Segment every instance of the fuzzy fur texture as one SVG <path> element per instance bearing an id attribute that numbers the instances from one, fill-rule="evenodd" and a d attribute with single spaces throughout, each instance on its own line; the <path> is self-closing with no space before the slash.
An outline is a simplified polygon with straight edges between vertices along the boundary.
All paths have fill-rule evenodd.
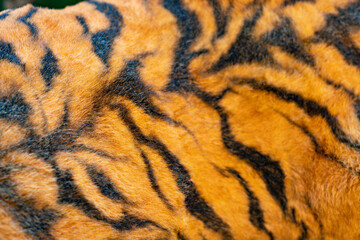
<path id="1" fill-rule="evenodd" d="M 0 239 L 298 239 L 360 239 L 360 184 L 359 180 L 360 162 L 360 2 L 348 0 L 117 0 L 86 1 L 59 11 L 28 6 L 0 13 Z"/>

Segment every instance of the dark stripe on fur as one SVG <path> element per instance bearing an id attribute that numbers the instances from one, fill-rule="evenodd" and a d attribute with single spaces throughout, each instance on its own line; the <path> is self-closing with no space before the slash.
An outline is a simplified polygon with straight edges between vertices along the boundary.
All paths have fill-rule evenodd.
<path id="1" fill-rule="evenodd" d="M 81 194 L 73 179 L 72 174 L 68 171 L 62 170 L 55 165 L 53 165 L 55 172 L 56 180 L 59 187 L 58 198 L 60 204 L 70 204 L 76 207 L 84 213 L 89 217 L 109 224 L 114 228 L 120 231 L 124 231 L 129 230 L 136 228 L 143 228 L 151 225 L 158 228 L 163 229 L 153 222 L 149 220 L 143 220 L 125 212 L 123 217 L 119 220 L 114 220 L 107 218 Z"/>
<path id="2" fill-rule="evenodd" d="M 174 208 L 169 202 L 169 201 L 162 192 L 158 183 L 155 175 L 150 162 L 148 158 L 144 152 L 142 151 L 141 150 L 141 155 L 143 160 L 146 167 L 147 174 L 150 182 L 153 189 L 157 194 L 160 199 L 161 199 L 168 209 L 173 210 Z"/>
<path id="3" fill-rule="evenodd" d="M 232 177 L 235 177 L 245 190 L 246 193 L 249 201 L 249 209 L 250 221 L 254 226 L 260 230 L 265 232 L 269 237 L 271 240 L 274 239 L 273 235 L 265 226 L 265 224 L 263 212 L 260 206 L 259 200 L 255 195 L 248 185 L 247 181 L 235 170 L 230 168 L 227 168 L 228 172 L 234 176 Z"/>
<path id="4" fill-rule="evenodd" d="M 117 189 L 116 188 L 115 184 L 102 172 L 100 170 L 96 169 L 96 166 L 87 166 L 87 172 L 92 181 L 97 187 L 103 195 L 115 201 L 117 201 L 128 202 L 128 201 L 124 195 Z"/>
<path id="5" fill-rule="evenodd" d="M 52 80 L 55 76 L 60 74 L 60 70 L 58 65 L 57 62 L 58 61 L 51 50 L 52 49 L 50 49 L 46 47 L 46 53 L 42 59 L 41 63 L 42 65 L 42 69 L 41 67 L 40 72 L 42 76 L 45 81 L 46 88 L 47 90 L 51 87 L 52 83 Z"/>
<path id="6" fill-rule="evenodd" d="M 17 123 L 18 124 L 22 126 L 28 125 L 27 124 L 27 123 L 31 110 L 30 106 L 26 103 L 22 94 L 18 93 L 14 93 L 7 96 L 0 97 L 0 119 L 3 119 L 9 122 Z"/>
<path id="7" fill-rule="evenodd" d="M 191 60 L 195 57 L 206 52 L 205 50 L 197 52 L 189 52 L 189 49 L 194 41 L 201 31 L 200 24 L 194 13 L 186 9 L 184 5 L 181 0 L 163 0 L 163 6 L 175 16 L 177 20 L 177 25 L 180 32 L 181 36 L 175 49 L 175 56 L 170 77 L 170 81 L 166 87 L 166 91 L 177 91 L 182 92 L 191 91 L 191 86 L 192 79 L 188 70 L 189 65 Z"/>
<path id="8" fill-rule="evenodd" d="M 214 39 L 222 37 L 225 34 L 226 28 L 228 24 L 229 13 L 228 11 L 224 11 L 221 9 L 221 5 L 219 4 L 219 0 L 208 0 L 209 4 L 212 6 L 216 24 L 217 28 L 217 30 L 213 38 Z"/>
<path id="9" fill-rule="evenodd" d="M 10 62 L 20 66 L 24 71 L 25 67 L 25 64 L 23 64 L 19 57 L 15 54 L 12 46 L 11 43 L 4 42 L 0 41 L 0 60 L 6 60 Z"/>
<path id="10" fill-rule="evenodd" d="M 262 38 L 265 43 L 280 47 L 284 51 L 292 55 L 298 60 L 307 64 L 313 67 L 315 66 L 314 59 L 310 54 L 305 51 L 304 47 L 299 40 L 292 26 L 290 19 L 286 18 L 282 20 L 280 25 L 270 32 L 263 35 Z"/>
<path id="11" fill-rule="evenodd" d="M 284 6 L 293 5 L 299 2 L 306 2 L 315 3 L 315 0 L 285 0 L 284 2 Z"/>
<path id="12" fill-rule="evenodd" d="M 262 41 L 259 41 L 252 38 L 252 33 L 257 22 L 262 15 L 262 7 L 259 7 L 254 16 L 250 19 L 245 20 L 242 29 L 238 35 L 235 41 L 227 52 L 227 53 L 222 55 L 218 61 L 211 67 L 210 72 L 219 71 L 229 66 L 241 63 L 245 63 L 258 62 L 260 63 L 265 61 L 272 62 L 272 59 L 270 54 Z"/>
<path id="13" fill-rule="evenodd" d="M 117 110 L 120 116 L 137 141 L 150 147 L 160 154 L 175 177 L 178 187 L 185 197 L 185 205 L 188 211 L 194 216 L 203 222 L 207 228 L 211 229 L 216 232 L 220 233 L 224 239 L 232 239 L 232 236 L 229 230 L 229 226 L 220 218 L 201 196 L 191 179 L 189 172 L 180 162 L 178 158 L 172 153 L 168 149 L 161 141 L 154 137 L 148 137 L 144 135 L 140 129 L 135 123 L 126 107 L 120 104 L 110 104 L 111 109 Z"/>
<path id="14" fill-rule="evenodd" d="M 158 107 L 153 104 L 151 97 L 156 95 L 151 89 L 150 87 L 145 85 L 140 76 L 139 69 L 142 65 L 138 58 L 127 61 L 124 67 L 121 71 L 119 75 L 114 82 L 109 85 L 104 91 L 104 95 L 109 96 L 114 95 L 124 96 L 128 98 L 139 107 L 145 111 L 149 115 L 180 127 L 184 129 L 192 135 L 188 128 L 181 123 L 173 119 L 167 115 L 162 112 Z"/>
<path id="15" fill-rule="evenodd" d="M 296 104 L 300 108 L 304 110 L 310 117 L 315 115 L 323 117 L 326 120 L 334 135 L 339 141 L 356 150 L 360 152 L 360 144 L 356 140 L 352 141 L 350 139 L 342 129 L 335 117 L 331 115 L 326 107 L 320 106 L 317 102 L 303 98 L 301 95 L 291 92 L 287 91 L 284 89 L 270 85 L 264 84 L 265 83 L 260 83 L 253 79 L 239 79 L 236 84 L 246 84 L 250 86 L 254 89 L 268 92 L 272 93 L 280 99 L 288 102 L 292 102 Z"/>
<path id="16" fill-rule="evenodd" d="M 122 16 L 119 12 L 114 5 L 107 3 L 99 2 L 91 0 L 87 2 L 94 5 L 95 5 L 96 9 L 105 15 L 108 19 L 110 23 L 110 27 L 108 29 L 98 32 L 93 35 L 91 39 L 95 54 L 101 59 L 104 64 L 108 66 L 108 61 L 114 40 L 120 33 L 123 26 L 123 20 Z"/>
<path id="17" fill-rule="evenodd" d="M 280 164 L 276 161 L 272 160 L 270 157 L 259 152 L 255 149 L 251 147 L 246 146 L 240 142 L 236 140 L 234 136 L 231 132 L 230 126 L 228 120 L 228 116 L 222 107 L 218 103 L 221 98 L 211 96 L 205 92 L 197 91 L 196 95 L 206 103 L 213 107 L 217 112 L 220 118 L 221 122 L 221 132 L 222 140 L 225 146 L 231 153 L 239 158 L 239 160 L 243 160 L 247 163 L 258 172 L 264 181 L 269 192 L 279 204 L 286 215 L 287 211 L 287 200 L 285 192 L 285 185 L 284 183 L 285 175 L 282 170 Z"/>
<path id="18" fill-rule="evenodd" d="M 330 153 L 325 152 L 325 151 L 322 147 L 318 142 L 316 138 L 306 127 L 299 124 L 295 122 L 287 116 L 285 114 L 278 112 L 278 113 L 286 119 L 289 123 L 302 131 L 305 135 L 309 137 L 314 147 L 315 151 L 315 152 L 325 157 L 330 160 L 335 162 L 341 166 L 342 167 L 354 173 L 359 175 L 359 172 L 358 172 L 351 167 L 350 166 L 346 166 L 343 162 L 334 155 Z"/>
<path id="19" fill-rule="evenodd" d="M 89 28 L 84 17 L 80 16 L 76 16 L 77 21 L 78 21 L 83 28 L 83 32 L 84 34 L 88 34 L 89 32 Z"/>
<path id="20" fill-rule="evenodd" d="M 53 209 L 45 208 L 40 209 L 35 206 L 34 200 L 21 198 L 15 190 L 16 186 L 14 182 L 9 178 L 11 172 L 15 168 L 10 165 L 5 166 L 0 164 L 0 206 L 4 207 L 6 211 L 10 213 L 12 217 L 19 225 L 23 229 L 24 233 L 30 236 L 35 239 L 47 239 L 51 240 L 54 239 L 51 233 L 51 226 L 56 222 L 60 215 Z"/>
<path id="21" fill-rule="evenodd" d="M 36 37 L 38 33 L 37 27 L 32 23 L 28 21 L 38 10 L 38 8 L 31 8 L 28 13 L 23 16 L 18 18 L 18 20 L 28 26 L 29 29 L 31 33 L 34 37 Z"/>
<path id="22" fill-rule="evenodd" d="M 338 14 L 331 14 L 327 15 L 327 23 L 325 27 L 319 31 L 315 33 L 316 35 L 313 40 L 314 42 L 322 41 L 328 43 L 333 44 L 337 49 L 343 56 L 345 61 L 360 68 L 360 49 L 354 44 L 349 35 L 350 33 L 351 26 L 360 26 L 360 2 L 355 2 L 350 4 L 346 7 L 338 10 Z"/>
<path id="23" fill-rule="evenodd" d="M 10 16 L 10 13 L 14 10 L 11 9 L 9 10 L 7 10 L 0 15 L 0 20 L 4 20 L 5 19 L 9 16 Z"/>
<path id="24" fill-rule="evenodd" d="M 92 148 L 92 147 L 81 144 L 76 144 L 71 146 L 71 150 L 69 151 L 83 151 L 95 154 L 101 157 L 107 158 L 114 161 L 122 160 L 122 159 L 115 157 L 103 150 Z"/>

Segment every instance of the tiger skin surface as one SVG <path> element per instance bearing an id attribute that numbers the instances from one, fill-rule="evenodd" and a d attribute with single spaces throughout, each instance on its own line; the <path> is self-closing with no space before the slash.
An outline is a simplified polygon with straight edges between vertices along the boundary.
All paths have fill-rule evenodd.
<path id="1" fill-rule="evenodd" d="M 360 239 L 360 13 L 360 1 L 341 0 L 148 0 L 92 0 L 60 10 L 42 9 L 30 5 L 0 13 L 0 239 L 95 239 L 201 239 Z"/>

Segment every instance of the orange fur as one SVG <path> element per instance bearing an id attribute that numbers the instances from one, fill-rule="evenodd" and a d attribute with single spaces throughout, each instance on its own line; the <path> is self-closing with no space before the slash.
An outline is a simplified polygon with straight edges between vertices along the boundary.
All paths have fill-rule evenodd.
<path id="1" fill-rule="evenodd" d="M 0 239 L 360 239 L 360 215 L 356 205 L 360 202 L 359 162 L 360 146 L 360 64 L 359 33 L 360 3 L 352 0 L 288 0 L 264 1 L 233 0 L 165 0 L 141 1 L 100 0 L 85 2 L 61 10 L 37 9 L 30 5 L 0 14 Z"/>

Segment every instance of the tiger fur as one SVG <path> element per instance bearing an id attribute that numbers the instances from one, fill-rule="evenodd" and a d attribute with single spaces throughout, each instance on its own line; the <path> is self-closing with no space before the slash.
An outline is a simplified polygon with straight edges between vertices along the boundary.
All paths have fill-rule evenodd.
<path id="1" fill-rule="evenodd" d="M 360 1 L 347 0 L 92 0 L 59 10 L 45 9 L 27 5 L 18 9 L 0 13 L 0 239 L 287 239 L 360 239 L 360 182 Z"/>

